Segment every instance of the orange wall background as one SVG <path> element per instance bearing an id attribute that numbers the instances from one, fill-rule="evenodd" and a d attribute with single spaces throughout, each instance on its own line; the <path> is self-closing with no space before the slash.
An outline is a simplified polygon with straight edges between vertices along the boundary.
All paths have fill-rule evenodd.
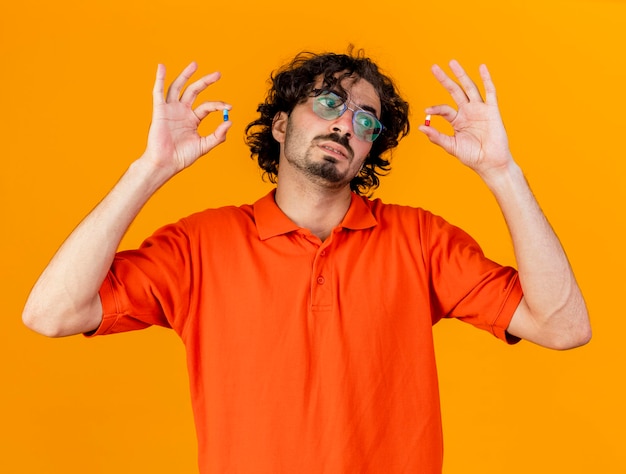
<path id="1" fill-rule="evenodd" d="M 459 322 L 443 322 L 435 327 L 441 385 L 446 449 L 445 473 L 626 473 L 624 310 L 625 163 L 626 5 L 624 1 L 483 0 L 438 2 L 365 0 L 346 4 L 299 3 L 294 1 L 242 2 L 135 0 L 4 1 L 0 9 L 1 170 L 0 174 L 3 328 L 0 338 L 0 472 L 13 474 L 132 473 L 196 473 L 196 450 L 182 344 L 172 332 L 159 328 L 92 340 L 79 337 L 51 340 L 33 333 L 21 325 L 20 314 L 30 288 L 62 240 L 143 150 L 151 112 L 151 88 L 157 62 L 165 63 L 171 76 L 195 59 L 203 72 L 222 70 L 223 79 L 204 96 L 231 102 L 233 126 L 226 143 L 162 188 L 141 213 L 122 244 L 134 247 L 157 227 L 202 208 L 250 202 L 267 191 L 243 141 L 243 131 L 263 97 L 269 73 L 301 50 L 345 50 L 349 42 L 365 49 L 394 78 L 412 106 L 413 125 L 420 123 L 425 106 L 449 100 L 428 69 L 456 57 L 476 77 L 479 63 L 489 64 L 515 155 L 569 254 L 591 313 L 595 337 L 587 347 L 567 352 L 552 352 L 524 342 L 512 348 Z M 395 152 L 393 169 L 375 195 L 387 201 L 426 207 L 471 232 L 493 260 L 514 263 L 506 228 L 493 198 L 477 176 L 433 146 L 415 129 Z"/>

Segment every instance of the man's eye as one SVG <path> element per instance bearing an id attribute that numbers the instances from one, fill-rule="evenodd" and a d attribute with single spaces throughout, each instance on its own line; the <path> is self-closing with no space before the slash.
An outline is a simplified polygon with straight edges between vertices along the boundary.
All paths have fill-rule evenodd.
<path id="1" fill-rule="evenodd" d="M 343 100 L 337 95 L 331 92 L 326 92 L 328 93 L 323 94 L 317 98 L 318 103 L 323 106 L 329 109 L 337 109 L 343 105 Z"/>
<path id="2" fill-rule="evenodd" d="M 336 108 L 340 106 L 341 104 L 340 100 L 336 98 L 327 96 L 323 96 L 318 99 L 318 102 L 325 107 L 330 108 Z"/>
<path id="3" fill-rule="evenodd" d="M 366 113 L 361 113 L 358 118 L 358 122 L 362 127 L 366 128 L 370 128 L 374 127 L 375 123 L 375 121 L 372 116 Z"/>

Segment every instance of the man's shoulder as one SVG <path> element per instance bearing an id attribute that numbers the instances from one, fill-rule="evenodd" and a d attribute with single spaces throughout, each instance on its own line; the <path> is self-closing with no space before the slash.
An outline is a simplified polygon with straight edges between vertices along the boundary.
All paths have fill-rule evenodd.
<path id="1" fill-rule="evenodd" d="M 372 199 L 367 197 L 359 196 L 361 200 L 369 209 L 373 217 L 379 225 L 377 226 L 379 231 L 389 230 L 398 233 L 406 232 L 410 235 L 414 235 L 417 232 L 422 235 L 434 235 L 442 232 L 448 234 L 464 233 L 464 231 L 447 221 L 446 219 L 432 211 L 414 205 L 393 203 L 387 203 L 379 198 Z"/>
<path id="2" fill-rule="evenodd" d="M 423 208 L 411 205 L 385 202 L 380 198 L 369 198 L 361 195 L 360 198 L 369 208 L 373 215 L 377 217 L 379 216 L 390 219 L 412 218 L 425 219 L 430 219 L 434 214 Z"/>
<path id="3" fill-rule="evenodd" d="M 257 226 L 260 220 L 268 220 L 267 213 L 271 216 L 279 212 L 274 200 L 273 191 L 261 197 L 252 204 L 227 205 L 209 208 L 189 215 L 180 220 L 178 224 L 184 228 L 188 233 L 199 233 L 204 234 L 209 233 L 216 236 L 225 235 L 234 236 L 237 232 L 248 236 L 252 233 L 258 233 Z"/>
<path id="4" fill-rule="evenodd" d="M 181 219 L 180 222 L 187 227 L 203 227 L 207 225 L 212 225 L 220 223 L 243 221 L 253 219 L 253 205 L 249 204 L 244 204 L 240 205 L 228 205 L 219 207 L 209 208 L 193 213 Z"/>

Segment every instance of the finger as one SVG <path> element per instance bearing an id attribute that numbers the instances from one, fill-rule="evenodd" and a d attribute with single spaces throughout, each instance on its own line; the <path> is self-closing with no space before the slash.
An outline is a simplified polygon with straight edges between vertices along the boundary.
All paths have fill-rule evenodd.
<path id="1" fill-rule="evenodd" d="M 441 69 L 438 65 L 434 65 L 431 69 L 432 73 L 436 78 L 450 94 L 455 103 L 459 106 L 470 101 L 464 90 Z"/>
<path id="2" fill-rule="evenodd" d="M 456 60 L 452 60 L 449 64 L 452 71 L 460 83 L 470 101 L 483 101 L 481 94 L 477 86 L 474 82 L 461 66 Z"/>
<path id="3" fill-rule="evenodd" d="M 218 145 L 222 143 L 226 140 L 227 133 L 231 126 L 232 126 L 232 122 L 228 121 L 229 122 L 223 122 L 217 127 L 213 133 L 207 136 L 201 138 L 201 145 L 202 155 L 207 153 Z"/>
<path id="4" fill-rule="evenodd" d="M 204 102 L 194 109 L 194 114 L 198 117 L 201 121 L 211 113 L 216 111 L 225 110 L 223 109 L 231 110 L 232 106 L 224 102 L 213 101 L 215 102 Z"/>
<path id="5" fill-rule="evenodd" d="M 449 136 L 442 133 L 430 126 L 420 125 L 418 128 L 418 130 L 425 134 L 430 141 L 431 142 L 439 146 L 447 152 L 452 154 L 454 149 L 454 137 Z"/>
<path id="6" fill-rule="evenodd" d="M 220 79 L 221 75 L 218 71 L 213 73 L 205 76 L 194 82 L 187 87 L 180 98 L 181 103 L 191 106 L 198 95 L 198 94 L 204 90 L 210 85 L 214 83 Z"/>
<path id="7" fill-rule="evenodd" d="M 492 104 L 497 104 L 497 98 L 496 89 L 487 66 L 483 64 L 479 68 L 480 75 L 485 89 L 485 94 L 486 102 Z"/>
<path id="8" fill-rule="evenodd" d="M 163 103 L 164 97 L 164 84 L 166 69 L 163 64 L 158 64 L 157 69 L 156 76 L 153 88 L 153 104 L 159 104 Z"/>
<path id="9" fill-rule="evenodd" d="M 455 119 L 458 114 L 458 111 L 452 107 L 448 105 L 439 105 L 426 108 L 425 111 L 426 114 L 440 116 L 446 120 L 451 123 Z"/>
<path id="10" fill-rule="evenodd" d="M 166 102 L 174 101 L 178 101 L 180 97 L 184 85 L 188 82 L 190 78 L 197 69 L 197 63 L 193 62 L 188 65 L 172 83 L 169 88 L 167 93 Z"/>

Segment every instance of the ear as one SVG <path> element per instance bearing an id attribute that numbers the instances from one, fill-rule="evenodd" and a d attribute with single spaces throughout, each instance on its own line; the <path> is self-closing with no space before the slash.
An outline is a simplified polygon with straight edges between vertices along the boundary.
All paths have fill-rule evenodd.
<path id="1" fill-rule="evenodd" d="M 272 125 L 272 134 L 275 140 L 280 143 L 284 143 L 285 139 L 288 117 L 288 113 L 281 111 L 275 115 Z"/>

